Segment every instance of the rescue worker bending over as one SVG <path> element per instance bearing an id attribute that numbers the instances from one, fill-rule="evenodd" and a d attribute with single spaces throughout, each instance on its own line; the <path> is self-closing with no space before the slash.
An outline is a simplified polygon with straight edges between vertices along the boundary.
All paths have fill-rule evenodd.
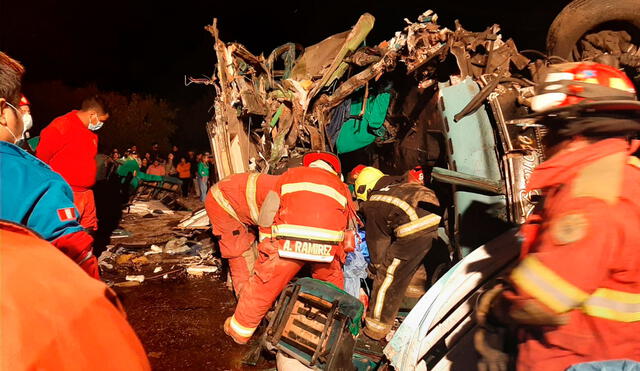
<path id="1" fill-rule="evenodd" d="M 338 175 L 341 171 L 339 159 L 333 154 L 321 152 L 306 154 L 303 159 L 303 167 L 289 169 L 278 180 L 275 192 L 270 193 L 262 206 L 259 224 L 262 228 L 271 227 L 271 235 L 261 236 L 261 241 L 258 247 L 259 257 L 255 267 L 254 275 L 250 278 L 239 299 L 234 315 L 225 321 L 224 332 L 240 344 L 245 344 L 250 338 L 264 316 L 283 289 L 305 264 L 311 264 L 313 278 L 332 283 L 342 289 L 344 285 L 342 266 L 344 259 L 342 244 L 349 215 L 350 194 Z"/>
<path id="2" fill-rule="evenodd" d="M 522 259 L 509 276 L 508 282 L 495 287 L 483 295 L 477 310 L 478 325 L 485 327 L 498 324 L 517 325 L 519 332 L 518 370 L 567 370 L 623 369 L 623 360 L 640 361 L 640 205 L 640 159 L 631 155 L 637 150 L 639 143 L 626 139 L 640 132 L 640 102 L 636 101 L 634 86 L 624 73 L 612 67 L 588 62 L 553 65 L 532 101 L 532 107 L 540 116 L 538 123 L 547 126 L 547 160 L 534 169 L 527 190 L 541 190 L 545 198 L 542 210 L 531 218 L 521 231 L 525 232 Z M 484 369 L 506 369 L 507 356 L 487 344 L 488 331 L 482 330 L 476 333 L 475 344 L 481 355 Z"/>
<path id="3" fill-rule="evenodd" d="M 244 173 L 232 175 L 215 184 L 209 191 L 205 199 L 205 207 L 213 230 L 213 234 L 220 237 L 219 245 L 222 257 L 228 259 L 235 295 L 239 296 L 245 284 L 253 272 L 256 257 L 252 246 L 255 240 L 255 234 L 248 228 L 258 225 L 258 220 L 260 209 L 268 193 L 275 189 L 278 176 L 255 173 Z"/>
<path id="4" fill-rule="evenodd" d="M 93 277 L 100 279 L 97 259 L 92 253 L 93 239 L 78 222 L 78 212 L 74 205 L 74 200 L 72 190 L 62 177 L 53 171 L 49 166 L 15 145 L 22 138 L 24 130 L 20 112 L 16 107 L 20 99 L 21 77 L 25 69 L 17 62 L 0 51 L 0 219 L 22 224 L 32 229 L 63 252 Z"/>
<path id="5" fill-rule="evenodd" d="M 388 177 L 376 168 L 368 167 L 361 171 L 355 183 L 356 197 L 365 202 L 360 206 L 365 218 L 366 236 L 372 264 L 372 270 L 375 275 L 372 294 L 368 312 L 365 321 L 364 333 L 371 338 L 378 340 L 384 338 L 391 329 L 406 291 L 412 278 L 418 269 L 432 245 L 441 217 L 434 213 L 439 204 L 433 191 L 416 182 L 398 182 L 396 177 Z"/>

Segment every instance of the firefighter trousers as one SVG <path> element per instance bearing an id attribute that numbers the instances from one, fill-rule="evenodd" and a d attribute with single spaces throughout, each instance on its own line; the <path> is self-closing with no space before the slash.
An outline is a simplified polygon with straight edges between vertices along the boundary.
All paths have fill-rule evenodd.
<path id="1" fill-rule="evenodd" d="M 230 329 L 236 338 L 249 339 L 262 320 L 262 319 L 282 291 L 287 285 L 306 264 L 311 264 L 313 278 L 329 282 L 342 289 L 344 285 L 344 280 L 341 260 L 337 254 L 331 263 L 318 263 L 293 259 L 281 258 L 278 254 L 278 244 L 282 243 L 282 240 L 265 239 L 258 246 L 259 256 L 255 266 L 254 274 L 249 280 L 240 297 L 234 314 L 230 322 Z"/>
<path id="2" fill-rule="evenodd" d="M 221 207 L 218 205 L 209 192 L 205 199 L 205 209 L 212 225 L 213 234 L 220 237 L 219 243 L 221 255 L 224 258 L 228 259 L 231 277 L 236 295 L 239 295 L 252 274 L 255 260 L 255 254 L 251 248 L 255 240 L 255 235 L 248 227 L 231 216 Z"/>
<path id="3" fill-rule="evenodd" d="M 368 313 L 365 322 L 366 326 L 364 330 L 367 336 L 376 339 L 382 339 L 391 329 L 410 283 L 416 272 L 421 265 L 432 244 L 433 234 L 424 232 L 410 238 L 400 238 L 391 243 L 386 249 L 371 257 L 378 256 L 380 261 L 372 261 L 375 267 L 375 275 Z"/>

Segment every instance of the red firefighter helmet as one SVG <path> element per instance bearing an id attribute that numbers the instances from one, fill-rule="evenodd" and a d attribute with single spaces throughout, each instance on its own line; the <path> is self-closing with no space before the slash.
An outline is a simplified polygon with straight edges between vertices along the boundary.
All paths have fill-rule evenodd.
<path id="1" fill-rule="evenodd" d="M 636 98 L 636 91 L 633 84 L 624 72 L 610 66 L 591 62 L 576 62 L 552 65 L 543 82 L 536 87 L 536 94 L 531 101 L 531 105 L 537 116 L 573 109 L 592 109 L 596 111 L 612 111 L 627 110 L 636 111 L 640 110 L 640 103 Z"/>
<path id="2" fill-rule="evenodd" d="M 347 179 L 349 183 L 354 183 L 360 173 L 363 169 L 367 167 L 366 165 L 360 164 L 356 166 L 355 166 L 348 175 Z"/>
<path id="3" fill-rule="evenodd" d="M 19 106 L 30 106 L 30 102 L 28 100 L 24 95 L 21 95 L 21 100 L 20 98 Z"/>
<path id="4" fill-rule="evenodd" d="M 424 184 L 424 174 L 423 170 L 421 166 L 417 166 L 408 171 L 408 181 L 411 182 L 416 182 L 422 184 Z"/>
<path id="5" fill-rule="evenodd" d="M 324 161 L 331 166 L 336 173 L 340 174 L 342 170 L 341 169 L 341 164 L 339 158 L 334 154 L 329 152 L 319 151 L 313 151 L 315 152 L 310 152 L 304 155 L 302 160 L 303 162 L 303 166 L 308 167 L 312 163 L 318 160 Z"/>

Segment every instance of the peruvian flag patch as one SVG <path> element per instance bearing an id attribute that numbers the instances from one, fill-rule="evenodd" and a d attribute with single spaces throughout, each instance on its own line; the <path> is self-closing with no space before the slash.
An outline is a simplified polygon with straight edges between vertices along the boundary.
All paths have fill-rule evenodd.
<path id="1" fill-rule="evenodd" d="M 68 208 L 58 209 L 57 211 L 59 219 L 63 222 L 75 220 L 76 218 L 75 208 L 71 207 L 72 208 Z"/>

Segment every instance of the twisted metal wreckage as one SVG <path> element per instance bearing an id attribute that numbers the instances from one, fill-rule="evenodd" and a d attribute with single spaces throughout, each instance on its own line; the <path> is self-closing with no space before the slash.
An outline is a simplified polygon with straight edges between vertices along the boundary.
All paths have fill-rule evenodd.
<path id="1" fill-rule="evenodd" d="M 518 51 L 512 39 L 503 40 L 499 25 L 494 25 L 481 32 L 466 31 L 457 20 L 453 31 L 437 24 L 438 16 L 431 9 L 420 15 L 415 23 L 405 18 L 407 26 L 390 39 L 375 46 L 364 46 L 365 39 L 374 26 L 374 16 L 364 13 L 352 29 L 332 36 L 310 47 L 288 43 L 274 49 L 268 57 L 254 55 L 239 43 L 224 43 L 218 36 L 217 19 L 204 28 L 212 34 L 217 58 L 216 73 L 210 80 L 192 79 L 192 82 L 213 85 L 217 93 L 214 102 L 214 114 L 207 127 L 219 177 L 250 170 L 276 172 L 290 159 L 309 149 L 354 154 L 358 162 L 372 163 L 391 173 L 400 173 L 417 165 L 446 165 L 446 150 L 451 151 L 442 134 L 448 124 L 436 111 L 439 83 L 448 80 L 452 86 L 470 77 L 483 88 L 476 98 L 454 117 L 456 122 L 483 105 L 490 94 L 518 90 L 518 109 L 525 110 L 535 81 L 553 60 L 536 51 Z M 583 56 L 573 56 L 574 60 L 593 58 L 603 53 L 619 54 L 619 62 L 637 67 L 640 63 L 637 47 L 631 44 L 629 35 L 624 32 L 603 31 L 583 40 Z M 368 105 L 378 105 L 378 121 L 371 123 Z M 377 102 L 374 95 L 383 93 L 391 96 Z M 342 130 L 346 121 L 351 123 L 348 130 Z M 523 54 L 539 57 L 532 61 Z M 355 139 L 355 143 L 340 145 Z"/>
<path id="2" fill-rule="evenodd" d="M 514 232 L 504 232 L 523 222 L 534 206 L 525 186 L 533 168 L 544 160 L 543 131 L 528 115 L 535 86 L 551 63 L 585 60 L 603 61 L 623 67 L 632 76 L 640 76 L 640 49 L 625 30 L 596 30 L 595 24 L 610 20 L 602 10 L 601 0 L 579 0 L 568 5 L 553 22 L 547 38 L 549 56 L 534 50 L 519 51 L 511 39 L 504 41 L 496 24 L 481 32 L 466 31 L 456 20 L 454 31 L 437 25 L 438 15 L 428 10 L 391 38 L 375 46 L 362 46 L 375 21 L 371 14 L 363 14 L 353 28 L 306 48 L 290 42 L 277 48 L 267 57 L 253 55 L 241 44 L 220 41 L 216 20 L 205 28 L 212 34 L 218 61 L 213 79 L 191 81 L 215 86 L 214 115 L 207 126 L 219 178 L 247 170 L 277 173 L 295 162 L 301 153 L 311 149 L 337 152 L 343 162 L 343 169 L 348 171 L 357 163 L 371 164 L 390 174 L 399 174 L 420 164 L 429 172 L 445 212 L 437 235 L 448 251 L 443 262 L 433 259 L 429 289 L 406 317 L 383 352 L 394 368 L 403 370 L 450 369 L 455 361 L 463 369 L 473 369 L 476 353 L 467 351 L 472 347 L 474 294 L 491 279 L 503 273 L 519 254 Z M 637 15 L 637 1 L 619 1 L 629 5 L 620 13 Z M 640 30 L 640 21 L 632 17 L 633 24 Z"/>
<path id="3" fill-rule="evenodd" d="M 267 57 L 254 55 L 239 43 L 224 43 L 218 36 L 217 20 L 205 28 L 212 34 L 218 62 L 215 76 L 210 80 L 197 82 L 213 85 L 217 93 L 214 103 L 214 115 L 207 127 L 220 179 L 230 174 L 249 170 L 270 171 L 281 166 L 285 159 L 305 150 L 327 150 L 343 153 L 336 139 L 341 125 L 348 119 L 362 120 L 373 93 L 384 91 L 391 95 L 383 124 L 376 130 L 368 133 L 376 143 L 372 156 L 379 166 L 399 172 L 420 164 L 434 164 L 438 162 L 442 139 L 439 133 L 443 123 L 429 113 L 438 86 L 437 82 L 447 64 L 441 63 L 452 57 L 456 60 L 459 71 L 458 79 L 494 80 L 510 78 L 529 66 L 534 72 L 543 64 L 529 64 L 529 59 L 518 52 L 512 40 L 503 41 L 496 24 L 481 32 L 468 32 L 457 21 L 455 31 L 439 26 L 437 15 L 428 10 L 414 22 L 405 19 L 409 25 L 389 40 L 372 47 L 362 46 L 374 23 L 373 15 L 363 14 L 352 29 L 332 36 L 308 48 L 290 42 L 277 48 Z M 344 116 L 342 122 L 334 122 L 338 107 L 359 94 L 362 103 L 359 114 Z M 385 150 L 401 154 L 395 164 L 381 158 Z M 532 85 L 528 80 L 512 79 L 524 86 Z"/>

